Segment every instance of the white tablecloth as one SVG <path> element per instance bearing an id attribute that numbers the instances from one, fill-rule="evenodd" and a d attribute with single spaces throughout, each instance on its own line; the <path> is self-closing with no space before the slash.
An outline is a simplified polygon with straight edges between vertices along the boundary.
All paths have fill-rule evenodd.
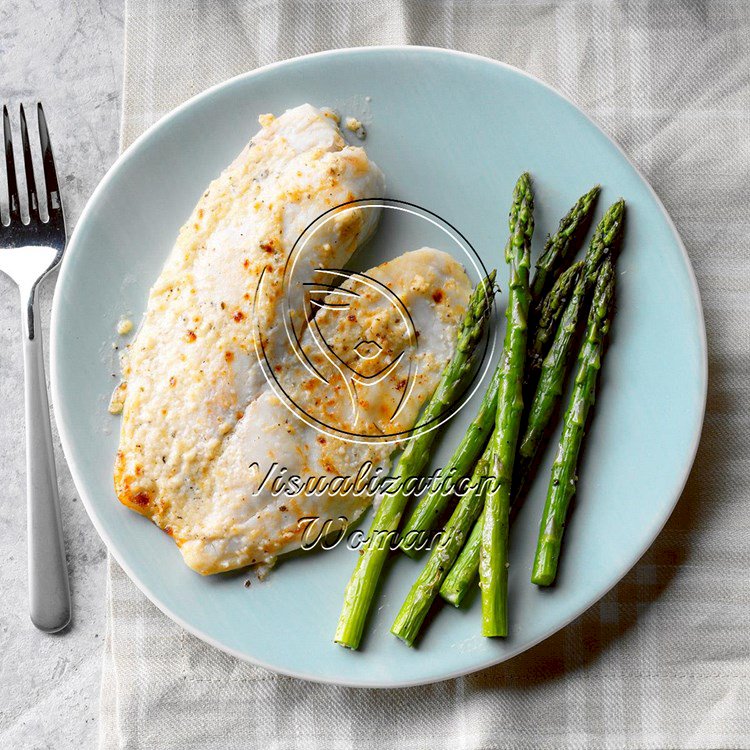
<path id="1" fill-rule="evenodd" d="M 673 517 L 643 561 L 606 597 L 568 628 L 520 657 L 481 674 L 433 686 L 391 691 L 354 690 L 304 683 L 245 665 L 199 642 L 163 616 L 138 592 L 114 562 L 110 564 L 109 611 L 101 710 L 101 747 L 161 750 L 275 748 L 583 748 L 750 747 L 750 427 L 750 251 L 750 4 L 722 2 L 494 2 L 390 0 L 301 0 L 202 2 L 195 0 L 130 0 L 127 11 L 123 146 L 177 104 L 215 83 L 268 62 L 333 47 L 403 43 L 443 46 L 484 54 L 519 67 L 554 85 L 590 114 L 626 151 L 653 184 L 676 223 L 697 272 L 706 314 L 710 361 L 710 392 L 704 433 L 694 471 Z"/>

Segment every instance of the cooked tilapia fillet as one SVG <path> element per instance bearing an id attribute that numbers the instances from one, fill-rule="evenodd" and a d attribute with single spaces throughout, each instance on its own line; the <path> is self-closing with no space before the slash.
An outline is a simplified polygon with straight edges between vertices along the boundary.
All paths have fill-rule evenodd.
<path id="1" fill-rule="evenodd" d="M 387 470 L 395 446 L 392 438 L 412 428 L 419 411 L 435 389 L 444 366 L 453 354 L 457 329 L 470 295 L 470 283 L 462 267 L 446 253 L 424 247 L 366 272 L 367 279 L 346 281 L 341 292 L 330 293 L 315 320 L 315 336 L 310 328 L 303 338 L 304 362 L 292 351 L 273 365 L 278 382 L 284 384 L 284 390 L 268 387 L 245 411 L 246 415 L 226 437 L 212 469 L 209 493 L 178 511 L 182 517 L 179 530 L 169 521 L 187 564 L 202 573 L 212 573 L 266 561 L 300 546 L 305 526 L 299 519 L 318 518 L 317 530 L 330 518 L 329 531 L 353 523 L 374 499 L 368 492 L 329 492 L 273 495 L 273 486 L 263 480 L 273 465 L 286 470 L 285 478 L 354 477 L 367 462 L 373 464 L 368 476 Z M 369 285 L 370 279 L 380 282 L 405 305 L 416 336 L 411 337 L 389 299 Z M 317 337 L 341 357 L 341 361 L 322 352 Z M 362 343 L 370 347 L 367 359 L 361 359 Z M 380 347 L 372 357 L 373 342 Z M 357 297 L 347 297 L 346 291 L 354 291 Z M 289 409 L 289 400 L 299 408 Z"/>
<path id="2" fill-rule="evenodd" d="M 333 119 L 305 104 L 275 119 L 265 115 L 263 127 L 226 171 L 210 185 L 179 234 L 178 239 L 151 293 L 143 323 L 123 361 L 124 403 L 120 445 L 115 470 L 115 487 L 121 501 L 157 521 L 180 492 L 189 494 L 205 477 L 225 438 L 266 383 L 254 352 L 254 337 L 260 319 L 264 338 L 273 343 L 280 340 L 274 330 L 281 321 L 281 289 L 285 263 L 295 242 L 309 224 L 327 210 L 351 200 L 382 196 L 384 189 L 383 175 L 361 148 L 347 147 Z M 370 209 L 342 211 L 341 218 L 327 223 L 308 245 L 296 283 L 301 285 L 316 267 L 342 266 L 374 229 L 378 211 Z M 253 299 L 262 273 L 265 280 L 263 298 Z"/>
<path id="3" fill-rule="evenodd" d="M 386 468 L 394 442 L 370 437 L 408 431 L 453 351 L 456 330 L 469 296 L 469 282 L 461 266 L 444 253 L 424 248 L 367 272 L 370 279 L 346 279 L 339 290 L 330 292 L 317 268 L 341 268 L 357 246 L 374 230 L 375 211 L 347 210 L 317 231 L 294 278 L 291 299 L 302 308 L 314 297 L 318 312 L 310 326 L 305 315 L 290 322 L 300 336 L 296 347 L 286 335 L 281 289 L 285 263 L 298 234 L 319 214 L 348 200 L 382 195 L 383 177 L 361 148 L 346 147 L 334 122 L 307 104 L 272 120 L 268 118 L 248 149 L 209 187 L 178 237 L 177 243 L 150 295 L 145 319 L 123 362 L 125 388 L 121 437 L 115 468 L 115 486 L 119 499 L 174 536 L 188 566 L 205 575 L 268 561 L 300 545 L 302 516 L 355 520 L 373 499 L 368 493 L 305 494 L 295 497 L 276 497 L 261 481 L 274 464 L 302 477 L 354 475 L 365 460 Z M 407 326 L 402 311 L 394 313 L 394 297 L 410 315 Z M 255 349 L 265 351 L 267 362 L 261 367 Z M 344 432 L 365 436 L 355 443 Z"/>

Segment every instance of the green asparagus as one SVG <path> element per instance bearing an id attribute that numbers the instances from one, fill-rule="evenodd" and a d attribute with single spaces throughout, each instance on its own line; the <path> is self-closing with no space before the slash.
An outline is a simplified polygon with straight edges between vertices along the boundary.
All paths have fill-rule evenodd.
<path id="1" fill-rule="evenodd" d="M 450 484 L 445 480 L 452 475 L 456 481 L 467 475 L 483 449 L 494 423 L 500 374 L 499 365 L 486 392 L 478 413 L 449 462 L 444 468 L 440 479 L 420 501 L 408 520 L 402 533 L 401 549 L 409 556 L 416 557 L 431 530 L 446 507 L 452 495 Z M 533 338 L 528 350 L 527 382 L 535 379 L 528 375 L 539 371 L 560 317 L 582 266 L 580 261 L 561 273 L 554 285 L 539 302 L 534 315 Z M 543 255 L 539 261 L 534 281 L 540 290 L 553 277 L 575 247 L 573 240 L 578 229 L 585 224 L 601 188 L 596 186 L 579 200 L 561 222 L 557 233 L 549 239 Z"/>
<path id="2" fill-rule="evenodd" d="M 539 379 L 529 412 L 525 430 L 518 447 L 518 457 L 515 473 L 515 492 L 520 493 L 542 443 L 545 434 L 555 412 L 562 394 L 576 332 L 589 292 L 596 282 L 598 271 L 602 260 L 610 256 L 622 233 L 624 209 L 624 201 L 620 200 L 612 205 L 601 220 L 585 256 L 583 269 L 561 318 L 552 345 L 543 362 Z"/>
<path id="3" fill-rule="evenodd" d="M 537 313 L 534 317 L 535 323 L 528 350 L 526 382 L 535 384 L 536 374 L 540 369 L 556 332 L 557 326 L 579 277 L 584 261 L 579 261 L 573 264 L 560 275 L 537 309 Z"/>
<path id="4" fill-rule="evenodd" d="M 461 605 L 466 595 L 475 583 L 478 571 L 482 538 L 483 513 L 474 525 L 468 539 L 456 561 L 446 577 L 440 589 L 440 597 L 457 608 Z"/>
<path id="5" fill-rule="evenodd" d="M 566 516 L 570 500 L 576 491 L 578 457 L 584 435 L 588 414 L 594 402 L 597 379 L 603 355 L 604 340 L 609 330 L 615 281 L 612 259 L 607 258 L 602 265 L 597 280 L 585 337 L 578 356 L 578 366 L 573 393 L 564 419 L 562 433 L 552 469 L 531 577 L 532 582 L 540 586 L 550 586 L 555 580 Z"/>
<path id="6" fill-rule="evenodd" d="M 597 185 L 580 198 L 560 222 L 557 232 L 547 240 L 543 251 L 536 264 L 534 276 L 531 285 L 531 292 L 533 303 L 537 306 L 545 296 L 555 280 L 565 266 L 575 250 L 575 239 L 585 227 L 595 204 L 601 188 Z"/>
<path id="7" fill-rule="evenodd" d="M 584 305 L 586 294 L 595 281 L 602 259 L 610 255 L 621 236 L 625 203 L 621 199 L 610 207 L 600 222 L 586 254 L 583 271 L 579 277 L 572 296 L 566 307 L 558 327 L 552 348 L 545 358 L 540 379 L 530 410 L 525 431 L 519 445 L 514 476 L 512 501 L 518 496 L 529 474 L 529 470 L 540 447 L 544 434 L 561 395 L 568 361 L 577 322 Z M 458 607 L 475 581 L 479 560 L 482 517 L 475 525 L 465 546 L 441 588 L 441 598 Z"/>
<path id="8" fill-rule="evenodd" d="M 506 312 L 506 329 L 502 357 L 502 371 L 498 396 L 495 431 L 490 441 L 490 468 L 493 481 L 486 494 L 480 560 L 480 574 L 482 593 L 482 634 L 486 636 L 507 636 L 507 546 L 509 510 L 514 458 L 523 409 L 523 380 L 527 346 L 527 323 L 531 298 L 529 284 L 530 247 L 534 224 L 533 217 L 533 196 L 529 174 L 523 173 L 516 184 L 509 221 L 510 235 L 505 251 L 505 258 L 510 267 L 509 294 Z"/>
<path id="9" fill-rule="evenodd" d="M 417 505 L 407 522 L 401 534 L 401 550 L 410 556 L 416 557 L 428 535 L 445 509 L 452 496 L 455 483 L 467 475 L 485 447 L 494 426 L 500 375 L 499 366 L 495 371 L 482 401 L 478 412 L 453 455 L 442 471 L 441 476 Z"/>
<path id="10" fill-rule="evenodd" d="M 411 646 L 414 642 L 445 577 L 458 556 L 472 525 L 482 510 L 484 499 L 484 491 L 489 469 L 489 451 L 486 450 L 478 462 L 472 475 L 468 491 L 463 495 L 444 529 L 439 543 L 433 548 L 426 564 L 407 596 L 391 628 L 392 633 Z"/>
<path id="11" fill-rule="evenodd" d="M 335 635 L 335 642 L 353 649 L 358 648 L 381 571 L 408 499 L 407 488 L 409 477 L 417 476 L 427 463 L 437 431 L 429 427 L 459 396 L 465 384 L 465 380 L 473 365 L 473 355 L 482 337 L 491 308 L 495 276 L 494 271 L 475 288 L 468 305 L 465 316 L 458 330 L 456 350 L 451 360 L 443 371 L 439 384 L 419 418 L 411 436 L 399 458 L 394 474 L 396 481 L 394 491 L 386 494 L 376 512 L 363 550 L 359 557 L 345 592 L 344 602 Z"/>

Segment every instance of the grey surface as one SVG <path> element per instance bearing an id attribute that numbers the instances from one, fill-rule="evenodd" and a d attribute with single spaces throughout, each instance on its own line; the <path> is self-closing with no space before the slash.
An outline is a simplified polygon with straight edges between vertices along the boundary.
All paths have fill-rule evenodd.
<path id="1" fill-rule="evenodd" d="M 73 598 L 73 620 L 68 629 L 54 636 L 36 631 L 29 619 L 27 606 L 24 429 L 22 359 L 18 292 L 12 282 L 2 275 L 0 282 L 0 480 L 4 492 L 0 498 L 0 699 L 0 746 L 9 750 L 87 748 L 95 746 L 101 658 L 105 616 L 105 549 L 76 495 L 53 425 L 65 539 Z M 43 102 L 48 119 L 69 227 L 73 226 L 96 185 L 117 156 L 122 68 L 123 0 L 0 0 L 0 104 L 7 103 L 16 121 L 18 103 Z M 41 300 L 45 337 L 48 342 L 49 315 L 54 277 L 44 283 Z M 0 179 L 0 195 L 5 195 L 4 179 Z"/>

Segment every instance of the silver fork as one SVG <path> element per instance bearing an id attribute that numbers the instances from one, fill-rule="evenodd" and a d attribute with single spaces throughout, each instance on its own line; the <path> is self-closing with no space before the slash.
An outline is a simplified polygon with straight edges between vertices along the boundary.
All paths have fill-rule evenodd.
<path id="1" fill-rule="evenodd" d="M 0 269 L 18 285 L 21 296 L 25 381 L 27 484 L 29 592 L 31 620 L 36 627 L 47 632 L 56 632 L 68 624 L 71 612 L 69 586 L 62 530 L 44 365 L 38 298 L 39 281 L 60 263 L 66 243 L 66 230 L 57 177 L 44 113 L 40 102 L 37 108 L 38 124 L 46 195 L 43 199 L 47 205 L 48 221 L 42 221 L 35 183 L 32 156 L 24 107 L 20 106 L 20 127 L 28 200 L 29 223 L 22 221 L 8 109 L 3 106 L 3 128 L 9 202 L 10 223 L 6 225 L 0 221 Z"/>

